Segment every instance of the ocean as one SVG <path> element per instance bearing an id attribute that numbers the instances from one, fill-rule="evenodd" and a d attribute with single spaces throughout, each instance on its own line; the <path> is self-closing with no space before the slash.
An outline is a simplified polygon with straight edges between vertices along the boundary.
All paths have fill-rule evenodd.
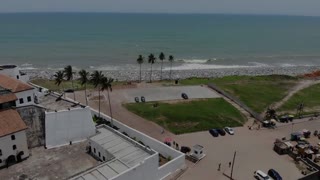
<path id="1" fill-rule="evenodd" d="M 0 64 L 15 64 L 27 69 L 47 68 L 52 69 L 58 69 L 71 64 L 75 69 L 122 70 L 129 70 L 138 68 L 136 61 L 139 54 L 145 56 L 147 62 L 147 55 L 153 53 L 157 56 L 163 51 L 167 57 L 172 54 L 175 58 L 174 69 L 208 69 L 236 67 L 250 67 L 273 66 L 279 67 L 298 66 L 320 66 L 320 17 L 278 16 L 246 15 L 191 14 L 131 14 L 109 13 L 9 13 L 0 15 Z M 165 70 L 169 68 L 169 64 L 166 60 L 163 66 Z"/>

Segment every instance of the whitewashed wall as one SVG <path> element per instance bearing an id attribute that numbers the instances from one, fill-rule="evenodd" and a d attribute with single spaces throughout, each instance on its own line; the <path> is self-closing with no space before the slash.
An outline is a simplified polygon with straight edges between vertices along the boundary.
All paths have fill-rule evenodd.
<path id="1" fill-rule="evenodd" d="M 34 95 L 35 97 L 34 89 L 29 90 L 16 93 L 14 94 L 16 95 L 18 99 L 16 101 L 16 106 L 18 107 L 30 105 L 34 105 Z M 23 99 L 23 103 L 21 105 L 20 101 L 20 97 L 21 98 Z M 26 98 L 31 97 L 31 101 L 29 102 L 28 103 L 28 99 Z"/>
<path id="2" fill-rule="evenodd" d="M 27 75 L 22 75 L 20 74 L 20 70 L 17 66 L 16 68 L 13 68 L 0 70 L 0 74 L 3 74 L 8 76 L 19 80 L 24 82 L 28 82 L 29 80 L 29 76 Z"/>
<path id="3" fill-rule="evenodd" d="M 69 110 L 65 110 L 56 112 L 46 112 L 45 124 L 46 130 L 46 147 L 51 148 L 66 145 L 70 143 L 70 141 L 73 143 L 85 140 L 90 136 L 94 135 L 96 132 L 94 123 L 92 120 L 91 112 L 89 107 L 84 108 L 77 108 Z"/>
<path id="4" fill-rule="evenodd" d="M 19 152 L 23 151 L 24 152 L 24 156 L 23 154 L 22 159 L 26 158 L 29 156 L 29 152 L 28 148 L 26 135 L 25 130 L 23 130 L 0 138 L 0 148 L 2 152 L 2 154 L 0 157 L 0 158 L 2 161 L 2 163 L 0 163 L 0 167 L 6 165 L 6 160 L 10 155 L 14 155 L 16 157 Z M 11 139 L 11 135 L 15 135 L 15 140 L 13 140 Z M 16 150 L 13 150 L 13 145 L 16 145 Z"/>

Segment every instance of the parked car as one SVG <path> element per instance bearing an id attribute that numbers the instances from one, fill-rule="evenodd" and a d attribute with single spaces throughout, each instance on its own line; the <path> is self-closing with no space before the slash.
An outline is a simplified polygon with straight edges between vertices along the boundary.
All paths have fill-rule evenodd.
<path id="1" fill-rule="evenodd" d="M 271 180 L 271 178 L 266 174 L 260 170 L 258 170 L 254 172 L 254 177 L 259 180 Z"/>
<path id="2" fill-rule="evenodd" d="M 209 132 L 213 137 L 218 137 L 219 135 L 218 131 L 215 129 L 210 129 Z"/>
<path id="3" fill-rule="evenodd" d="M 145 102 L 145 97 L 143 96 L 141 96 L 141 102 Z"/>
<path id="4" fill-rule="evenodd" d="M 282 180 L 282 178 L 279 173 L 275 170 L 274 169 L 270 169 L 268 172 L 268 175 L 275 180 Z"/>
<path id="5" fill-rule="evenodd" d="M 217 129 L 218 133 L 222 136 L 225 136 L 226 134 L 226 132 L 222 129 Z"/>
<path id="6" fill-rule="evenodd" d="M 183 99 L 188 99 L 188 97 L 186 93 L 182 93 L 181 95 Z"/>
<path id="7" fill-rule="evenodd" d="M 139 98 L 137 97 L 135 97 L 135 102 L 138 103 L 139 103 Z"/>
<path id="8" fill-rule="evenodd" d="M 234 131 L 233 128 L 227 127 L 226 126 L 224 130 L 229 134 L 232 135 L 234 135 Z"/>

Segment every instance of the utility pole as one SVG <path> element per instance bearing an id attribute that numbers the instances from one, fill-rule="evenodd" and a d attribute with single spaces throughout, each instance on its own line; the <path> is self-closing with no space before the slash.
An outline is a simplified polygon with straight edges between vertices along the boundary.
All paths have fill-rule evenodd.
<path id="1" fill-rule="evenodd" d="M 236 155 L 236 151 L 235 150 L 232 164 L 231 172 L 230 179 L 233 180 L 233 171 L 235 160 Z"/>

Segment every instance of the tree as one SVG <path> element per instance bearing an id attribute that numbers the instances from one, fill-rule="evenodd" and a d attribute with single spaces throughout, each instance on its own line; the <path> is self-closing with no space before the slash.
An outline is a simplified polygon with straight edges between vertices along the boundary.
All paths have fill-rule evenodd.
<path id="1" fill-rule="evenodd" d="M 172 69 L 172 64 L 174 60 L 174 56 L 170 55 L 169 57 L 170 67 L 170 79 L 171 81 Z"/>
<path id="2" fill-rule="evenodd" d="M 59 86 L 60 86 L 63 81 L 64 74 L 63 71 L 57 71 L 54 75 L 55 84 Z"/>
<path id="3" fill-rule="evenodd" d="M 74 72 L 72 71 L 72 67 L 73 66 L 69 65 L 65 67 L 64 70 L 64 76 L 68 82 L 69 81 L 71 80 L 72 84 L 72 88 L 74 97 L 74 102 L 75 100 L 75 95 L 73 81 L 73 74 Z"/>
<path id="4" fill-rule="evenodd" d="M 89 80 L 89 72 L 85 71 L 87 70 L 81 69 L 83 70 L 79 71 L 80 81 L 81 85 L 85 87 L 85 95 L 86 105 L 88 105 L 87 94 L 87 84 Z"/>
<path id="5" fill-rule="evenodd" d="M 113 127 L 113 117 L 111 103 L 110 96 L 109 92 L 111 91 L 112 93 L 112 85 L 113 79 L 111 78 L 103 77 L 101 81 L 101 91 L 107 90 L 108 97 L 109 107 L 110 114 L 111 120 L 111 127 Z"/>
<path id="6" fill-rule="evenodd" d="M 139 80 L 141 83 L 141 66 L 144 61 L 144 57 L 141 55 L 140 54 L 137 60 L 137 61 L 140 66 L 140 73 Z"/>
<path id="7" fill-rule="evenodd" d="M 101 71 L 95 71 L 91 74 L 90 79 L 90 80 L 94 87 L 98 89 L 99 101 L 99 118 L 100 116 L 100 102 L 101 96 L 100 98 L 101 83 L 104 76 Z"/>
<path id="8" fill-rule="evenodd" d="M 151 65 L 150 78 L 150 84 L 152 81 L 152 65 L 154 64 L 156 59 L 154 55 L 152 54 L 151 53 L 148 57 L 148 63 L 152 64 Z"/>
<path id="9" fill-rule="evenodd" d="M 165 56 L 163 52 L 161 52 L 159 56 L 159 58 L 161 61 L 161 69 L 160 80 L 162 80 L 162 71 L 163 65 L 163 61 L 165 58 Z"/>

